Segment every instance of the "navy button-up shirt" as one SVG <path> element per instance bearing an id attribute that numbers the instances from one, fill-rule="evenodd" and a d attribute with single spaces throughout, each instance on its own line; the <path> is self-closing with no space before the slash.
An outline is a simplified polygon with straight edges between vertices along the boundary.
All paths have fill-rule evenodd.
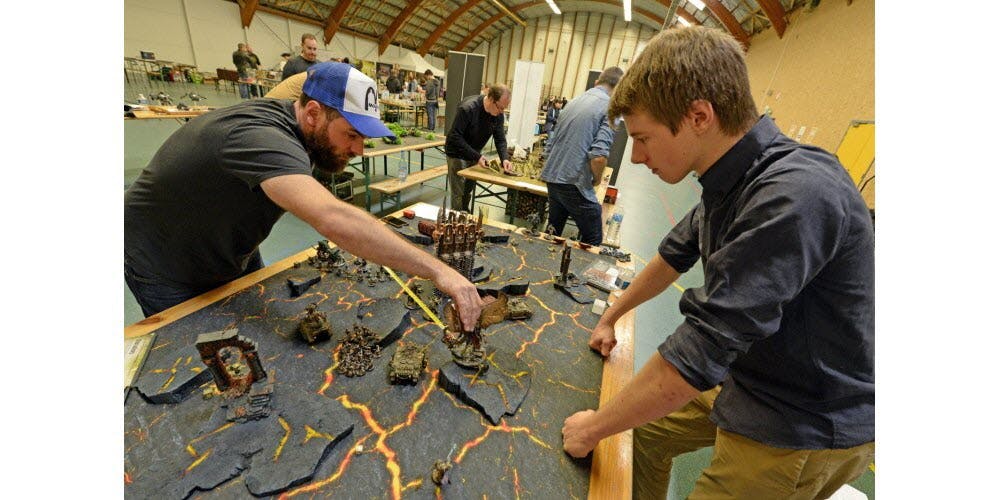
<path id="1" fill-rule="evenodd" d="M 681 274 L 702 258 L 705 286 L 686 290 L 679 301 L 685 320 L 659 347 L 660 352 L 695 389 L 704 390 L 723 384 L 710 418 L 721 428 L 774 447 L 797 449 L 848 448 L 874 440 L 874 236 L 869 211 L 847 173 L 835 157 L 818 148 L 797 143 L 782 134 L 769 117 L 764 117 L 699 179 L 703 187 L 702 199 L 660 243 L 659 254 Z"/>

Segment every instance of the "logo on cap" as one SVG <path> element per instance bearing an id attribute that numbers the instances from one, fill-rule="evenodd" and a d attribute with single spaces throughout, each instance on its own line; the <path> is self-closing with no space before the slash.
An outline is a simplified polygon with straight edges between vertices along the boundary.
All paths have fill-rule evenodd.
<path id="1" fill-rule="evenodd" d="M 377 100 L 377 96 L 374 88 L 368 87 L 366 92 L 364 105 L 365 107 L 365 111 L 369 111 L 370 107 L 376 111 L 378 110 Z M 369 96 L 372 99 L 369 102 Z"/>

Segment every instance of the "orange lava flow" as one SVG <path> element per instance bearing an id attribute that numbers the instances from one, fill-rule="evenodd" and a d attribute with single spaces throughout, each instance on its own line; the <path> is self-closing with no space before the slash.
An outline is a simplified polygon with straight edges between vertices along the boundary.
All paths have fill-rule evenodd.
<path id="1" fill-rule="evenodd" d="M 371 436 L 369 434 L 354 443 L 346 454 L 342 460 L 335 473 L 323 480 L 318 482 L 308 484 L 298 488 L 286 492 L 279 496 L 279 499 L 286 499 L 299 494 L 313 492 L 329 484 L 334 482 L 341 477 L 355 454 L 353 450 L 362 445 Z"/>
<path id="2" fill-rule="evenodd" d="M 515 491 L 516 498 L 520 498 L 520 489 L 521 489 L 520 485 L 518 472 L 516 468 L 513 468 L 514 491 Z"/>
<path id="3" fill-rule="evenodd" d="M 476 438 L 465 443 L 454 461 L 457 464 L 461 462 L 468 451 L 480 444 L 494 431 L 509 433 L 523 433 L 527 435 L 530 440 L 548 449 L 552 449 L 552 447 L 540 440 L 531 433 L 531 429 L 527 427 L 510 427 L 505 421 L 501 421 L 500 425 L 496 426 L 487 426 L 484 434 Z"/>
<path id="4" fill-rule="evenodd" d="M 520 348 L 514 356 L 519 359 L 529 345 L 537 344 L 543 329 L 555 323 L 554 313 L 550 316 L 550 320 L 534 330 L 534 335 L 532 340 L 523 342 Z"/>
<path id="5" fill-rule="evenodd" d="M 127 485 L 132 483 L 133 482 L 129 473 L 125 471 L 124 476 L 124 483 Z"/>

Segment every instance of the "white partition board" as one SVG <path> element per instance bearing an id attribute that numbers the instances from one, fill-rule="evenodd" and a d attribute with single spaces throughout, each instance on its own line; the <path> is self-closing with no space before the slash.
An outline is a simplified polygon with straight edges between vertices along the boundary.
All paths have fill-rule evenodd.
<path id="1" fill-rule="evenodd" d="M 545 67 L 544 63 L 522 60 L 517 60 L 511 89 L 512 95 L 507 133 L 507 140 L 508 146 L 518 145 L 524 148 L 530 148 L 534 143 L 535 130 L 537 123 L 537 111 L 541 96 L 542 85 Z"/>

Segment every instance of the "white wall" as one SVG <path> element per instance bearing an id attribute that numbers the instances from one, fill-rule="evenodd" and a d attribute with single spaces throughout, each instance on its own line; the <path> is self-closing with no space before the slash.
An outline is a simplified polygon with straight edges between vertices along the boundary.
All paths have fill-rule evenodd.
<path id="1" fill-rule="evenodd" d="M 216 68 L 234 69 L 231 56 L 238 43 L 250 43 L 265 69 L 275 65 L 284 51 L 298 55 L 302 33 L 314 33 L 319 43 L 319 60 L 348 56 L 353 60 L 378 60 L 377 42 L 338 32 L 327 46 L 323 44 L 323 27 L 305 23 L 258 11 L 247 29 L 242 28 L 238 4 L 222 0 L 125 0 L 124 56 L 139 57 L 139 51 L 153 51 L 158 59 L 196 65 L 202 72 L 214 72 Z M 444 66 L 444 59 L 428 55 L 423 58 L 438 68 Z M 396 46 L 390 46 L 387 51 L 413 52 Z"/>
<path id="2" fill-rule="evenodd" d="M 645 25 L 634 22 L 628 23 L 614 15 L 598 12 L 577 11 L 528 19 L 526 27 L 516 26 L 501 33 L 497 37 L 474 48 L 472 52 L 487 55 L 485 82 L 510 84 L 513 77 L 512 60 L 520 58 L 544 63 L 546 68 L 543 83 L 543 97 L 551 94 L 572 98 L 583 93 L 586 86 L 586 78 L 590 69 L 602 69 L 616 65 L 626 70 L 633 59 L 645 47 L 646 43 L 657 31 Z"/>

